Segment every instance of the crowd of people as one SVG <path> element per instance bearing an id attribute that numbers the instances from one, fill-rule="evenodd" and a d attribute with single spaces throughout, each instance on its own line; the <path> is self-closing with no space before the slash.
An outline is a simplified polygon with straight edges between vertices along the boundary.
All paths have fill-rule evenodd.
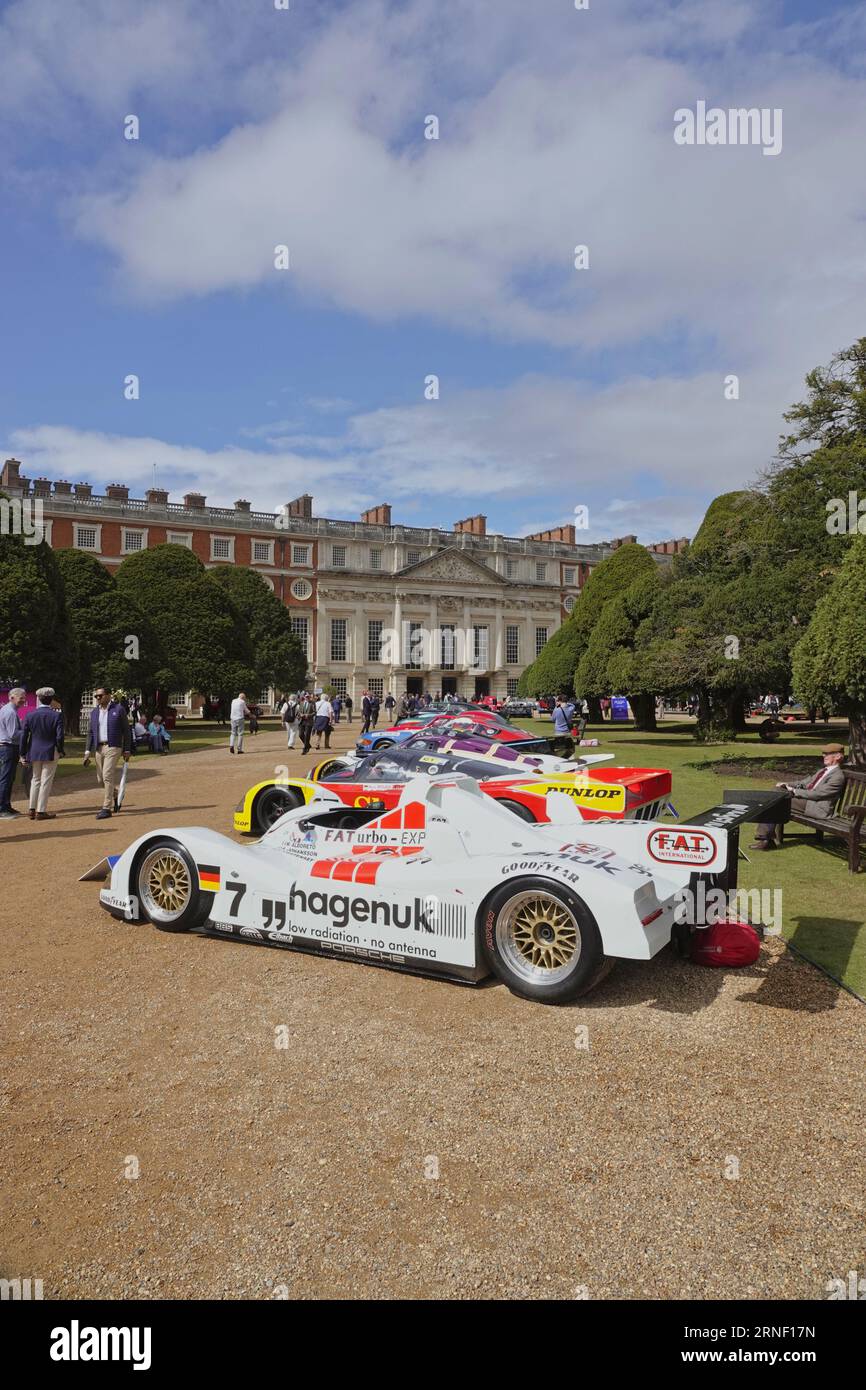
<path id="1" fill-rule="evenodd" d="M 13 820 L 25 814 L 11 806 L 12 791 L 19 771 L 28 800 L 27 819 L 43 821 L 56 818 L 48 805 L 60 759 L 66 756 L 63 711 L 54 689 L 45 686 L 36 691 L 36 706 L 21 717 L 19 713 L 28 696 L 22 687 L 11 688 L 6 703 L 0 706 L 0 820 Z M 119 809 L 125 783 L 122 771 L 133 754 L 148 751 L 165 756 L 170 749 L 171 735 L 161 714 L 155 712 L 149 720 L 141 706 L 113 694 L 106 686 L 94 690 L 94 705 L 88 720 L 83 767 L 88 767 L 93 760 L 104 798 L 95 818 L 107 819 Z"/>

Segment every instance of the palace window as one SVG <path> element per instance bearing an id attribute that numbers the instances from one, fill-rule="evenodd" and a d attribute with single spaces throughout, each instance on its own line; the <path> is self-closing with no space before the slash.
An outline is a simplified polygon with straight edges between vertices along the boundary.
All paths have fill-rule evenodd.
<path id="1" fill-rule="evenodd" d="M 293 581 L 291 585 L 291 593 L 294 598 L 301 601 L 309 599 L 312 594 L 312 585 L 309 580 L 301 578 Z"/>
<path id="2" fill-rule="evenodd" d="M 346 660 L 347 644 L 347 632 L 348 620 L 344 618 L 333 618 L 331 622 L 330 657 L 331 662 L 341 662 Z"/>
<path id="3" fill-rule="evenodd" d="M 90 526 L 74 524 L 75 539 L 74 543 L 76 548 L 96 551 L 100 550 L 100 528 L 96 526 Z"/>
<path id="4" fill-rule="evenodd" d="M 347 691 L 347 677 L 334 677 L 330 681 L 334 694 L 345 698 Z"/>
<path id="5" fill-rule="evenodd" d="M 506 664 L 519 664 L 519 627 L 516 625 L 508 625 L 506 628 Z"/>
<path id="6" fill-rule="evenodd" d="M 368 620 L 368 661 L 378 663 L 382 660 L 381 652 L 384 620 Z"/>
<path id="7" fill-rule="evenodd" d="M 407 552 L 407 565 L 410 566 L 419 563 L 421 559 L 421 551 L 417 549 L 409 549 Z"/>
<path id="8" fill-rule="evenodd" d="M 384 691 L 384 681 L 382 677 L 374 677 L 369 680 L 368 687 L 371 695 L 377 696 L 381 701 Z"/>
<path id="9" fill-rule="evenodd" d="M 252 559 L 253 563 L 258 563 L 273 564 L 274 560 L 274 541 L 253 540 L 252 545 Z"/>
<path id="10" fill-rule="evenodd" d="M 122 539 L 121 545 L 122 553 L 127 554 L 139 551 L 146 548 L 146 542 L 147 532 L 140 530 L 131 530 L 123 527 L 121 531 Z"/>
<path id="11" fill-rule="evenodd" d="M 440 632 L 440 665 L 443 670 L 455 670 L 455 624 L 442 624 Z"/>
<path id="12" fill-rule="evenodd" d="M 547 577 L 547 562 L 536 562 L 536 582 L 545 582 Z"/>
<path id="13" fill-rule="evenodd" d="M 373 570 L 382 570 L 382 549 L 370 549 L 370 568 Z"/>
<path id="14" fill-rule="evenodd" d="M 404 624 L 404 667 L 415 670 L 422 668 L 423 639 L 424 628 L 422 622 L 409 621 Z"/>
<path id="15" fill-rule="evenodd" d="M 167 543 L 183 546 L 188 549 L 192 549 L 192 533 L 186 532 L 182 533 L 169 531 L 167 534 Z"/>
<path id="16" fill-rule="evenodd" d="M 310 547 L 305 545 L 292 544 L 292 566 L 306 566 L 310 564 Z"/>
<path id="17" fill-rule="evenodd" d="M 211 560 L 233 561 L 234 557 L 234 537 L 211 535 Z"/>
<path id="18" fill-rule="evenodd" d="M 332 565 L 335 567 L 346 567 L 346 545 L 334 545 L 332 548 Z"/>
<path id="19" fill-rule="evenodd" d="M 517 578 L 519 570 L 519 562 L 514 559 L 506 559 L 506 578 L 511 579 Z"/>
<path id="20" fill-rule="evenodd" d="M 473 630 L 473 666 L 482 670 L 487 670 L 489 661 L 489 628 L 485 625 L 474 625 Z"/>
<path id="21" fill-rule="evenodd" d="M 292 632 L 298 639 L 302 647 L 306 659 L 309 660 L 309 618 L 305 616 L 301 617 L 297 616 L 291 616 L 291 628 Z"/>
<path id="22" fill-rule="evenodd" d="M 506 682 L 506 689 L 508 697 L 513 697 L 517 695 L 518 685 L 519 683 L 517 678 L 508 678 Z"/>
<path id="23" fill-rule="evenodd" d="M 541 651 L 547 643 L 549 630 L 547 627 L 536 627 L 535 634 L 536 652 L 536 656 L 540 655 Z"/>
<path id="24" fill-rule="evenodd" d="M 575 585 L 575 566 L 566 566 L 564 569 L 564 583 L 569 586 Z"/>

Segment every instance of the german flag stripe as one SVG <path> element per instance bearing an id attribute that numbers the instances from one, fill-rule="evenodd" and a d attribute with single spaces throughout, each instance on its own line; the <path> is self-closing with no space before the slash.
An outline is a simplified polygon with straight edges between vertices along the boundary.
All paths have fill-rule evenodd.
<path id="1" fill-rule="evenodd" d="M 197 865 L 200 887 L 205 890 L 217 892 L 220 888 L 221 878 L 221 871 L 219 866 L 207 865 Z"/>

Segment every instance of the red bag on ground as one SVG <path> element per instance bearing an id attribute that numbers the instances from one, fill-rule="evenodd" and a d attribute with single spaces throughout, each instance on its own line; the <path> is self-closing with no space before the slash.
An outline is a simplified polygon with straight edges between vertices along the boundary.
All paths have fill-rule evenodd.
<path id="1" fill-rule="evenodd" d="M 761 944 L 758 934 L 749 923 L 735 919 L 728 919 L 696 931 L 692 937 L 691 958 L 693 963 L 717 967 L 739 967 L 752 964 L 758 959 Z"/>

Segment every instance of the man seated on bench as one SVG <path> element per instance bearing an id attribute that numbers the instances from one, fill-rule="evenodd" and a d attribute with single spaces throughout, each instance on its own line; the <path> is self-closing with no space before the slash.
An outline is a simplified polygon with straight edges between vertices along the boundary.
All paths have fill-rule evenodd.
<path id="1" fill-rule="evenodd" d="M 777 787 L 783 787 L 792 793 L 791 811 L 822 819 L 829 819 L 845 786 L 845 777 L 841 767 L 845 753 L 843 745 L 830 742 L 822 747 L 823 765 L 812 777 L 795 784 L 777 783 Z M 753 849 L 767 850 L 775 847 L 775 824 L 758 823 Z"/>

